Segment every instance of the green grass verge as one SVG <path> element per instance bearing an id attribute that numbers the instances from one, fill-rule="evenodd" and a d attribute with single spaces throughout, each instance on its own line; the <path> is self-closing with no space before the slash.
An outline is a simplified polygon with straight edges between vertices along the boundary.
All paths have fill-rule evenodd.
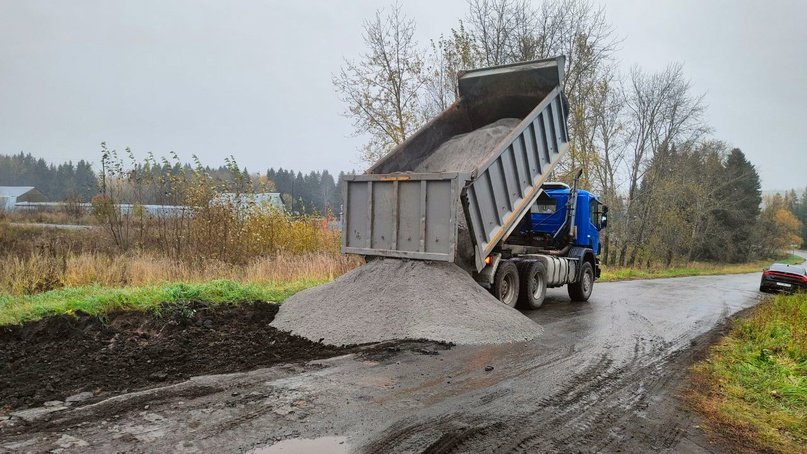
<path id="1" fill-rule="evenodd" d="M 81 311 L 95 315 L 117 310 L 130 310 L 157 311 L 161 303 L 176 303 L 192 301 L 202 301 L 215 304 L 221 304 L 251 301 L 267 301 L 280 302 L 300 291 L 323 283 L 323 281 L 309 280 L 292 281 L 287 283 L 249 284 L 223 280 L 218 280 L 205 283 L 169 283 L 153 286 L 118 288 L 107 288 L 99 286 L 89 286 L 56 290 L 34 295 L 22 296 L 0 295 L 0 326 L 23 323 L 47 316 Z"/>
<path id="2" fill-rule="evenodd" d="M 807 294 L 779 295 L 759 305 L 748 318 L 737 321 L 729 335 L 711 350 L 708 359 L 694 367 L 696 388 L 692 396 L 696 407 L 704 413 L 712 426 L 732 440 L 740 439 L 757 449 L 785 452 L 805 452 L 807 448 Z"/>
<path id="3" fill-rule="evenodd" d="M 736 274 L 759 272 L 764 268 L 775 262 L 790 264 L 801 264 L 805 259 L 796 255 L 790 255 L 781 259 L 773 260 L 758 261 L 742 264 L 734 264 L 720 265 L 704 263 L 683 267 L 676 267 L 656 269 L 643 269 L 616 267 L 603 267 L 602 277 L 598 280 L 605 282 L 641 279 L 666 278 L 707 275 Z"/>

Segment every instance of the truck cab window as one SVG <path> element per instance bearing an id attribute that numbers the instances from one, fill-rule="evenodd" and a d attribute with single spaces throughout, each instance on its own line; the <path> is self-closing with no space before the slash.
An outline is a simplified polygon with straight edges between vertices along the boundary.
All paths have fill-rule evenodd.
<path id="1" fill-rule="evenodd" d="M 600 203 L 595 199 L 590 200 L 590 222 L 595 226 L 599 228 L 601 215 L 600 208 Z"/>
<path id="2" fill-rule="evenodd" d="M 556 209 L 556 204 L 555 200 L 551 199 L 538 199 L 531 209 L 531 213 L 536 214 L 551 214 L 555 213 Z"/>

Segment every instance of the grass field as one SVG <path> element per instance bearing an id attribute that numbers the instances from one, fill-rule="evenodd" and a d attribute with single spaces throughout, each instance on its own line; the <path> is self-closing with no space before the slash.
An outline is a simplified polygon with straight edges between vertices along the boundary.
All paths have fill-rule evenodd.
<path id="1" fill-rule="evenodd" d="M 705 263 L 696 263 L 688 266 L 652 269 L 645 269 L 610 267 L 604 267 L 601 279 L 604 282 L 625 280 L 680 277 L 705 275 L 740 274 L 758 272 L 775 261 L 780 263 L 797 264 L 804 262 L 804 258 L 793 254 L 776 260 L 757 261 L 743 264 L 734 264 L 720 265 Z"/>
<path id="2" fill-rule="evenodd" d="M 705 415 L 710 428 L 728 439 L 742 443 L 751 450 L 783 452 L 807 452 L 807 294 L 779 295 L 759 305 L 748 318 L 737 321 L 729 335 L 712 349 L 708 359 L 694 367 L 694 389 L 689 397 L 694 406 Z"/>
<path id="3" fill-rule="evenodd" d="M 275 283 L 253 284 L 222 280 L 217 280 L 205 283 L 175 283 L 137 287 L 111 288 L 99 286 L 86 286 L 55 290 L 34 295 L 17 296 L 7 295 L 0 295 L 0 326 L 21 323 L 42 318 L 49 315 L 70 313 L 80 311 L 95 315 L 115 310 L 129 310 L 158 311 L 162 303 L 177 303 L 193 301 L 221 304 L 256 301 L 281 302 L 290 296 L 302 290 L 326 282 L 321 280 L 307 280 L 303 279 L 279 284 Z"/>

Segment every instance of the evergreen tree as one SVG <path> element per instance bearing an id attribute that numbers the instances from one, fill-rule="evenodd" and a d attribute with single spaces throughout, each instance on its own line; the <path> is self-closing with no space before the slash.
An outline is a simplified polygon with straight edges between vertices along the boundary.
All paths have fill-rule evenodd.
<path id="1" fill-rule="evenodd" d="M 21 153 L 14 155 L 0 155 L 0 186 L 34 186 L 42 192 L 52 201 L 62 201 L 68 197 L 77 196 L 82 201 L 88 202 L 98 190 L 97 178 L 90 164 L 82 160 L 75 165 L 71 162 L 63 163 L 57 165 L 49 164 L 43 159 L 36 159 L 30 154 Z"/>
<path id="2" fill-rule="evenodd" d="M 749 259 L 752 252 L 754 227 L 760 213 L 762 200 L 760 178 L 755 168 L 746 158 L 740 149 L 736 148 L 729 153 L 725 163 L 725 171 L 722 179 L 725 183 L 718 197 L 726 203 L 715 214 L 719 224 L 728 232 L 727 243 L 723 245 L 727 253 L 729 261 L 743 261 Z"/>
<path id="3" fill-rule="evenodd" d="M 323 170 L 321 177 L 321 189 L 323 204 L 323 214 L 328 214 L 329 212 L 333 214 L 338 214 L 338 200 L 335 204 L 334 196 L 336 193 L 336 184 L 330 173 L 326 170 Z"/>
<path id="4" fill-rule="evenodd" d="M 266 172 L 266 177 L 274 183 L 276 192 L 280 193 L 282 198 L 287 204 L 287 209 L 299 213 L 320 215 L 324 216 L 331 212 L 335 217 L 340 214 L 342 202 L 342 186 L 341 179 L 345 174 L 340 172 L 338 180 L 334 180 L 334 175 L 326 170 L 321 171 L 311 171 L 305 174 L 291 170 L 269 168 Z"/>

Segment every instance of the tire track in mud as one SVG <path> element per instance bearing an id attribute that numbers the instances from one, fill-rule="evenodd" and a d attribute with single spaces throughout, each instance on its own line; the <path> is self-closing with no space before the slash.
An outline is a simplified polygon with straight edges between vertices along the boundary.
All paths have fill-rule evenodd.
<path id="1" fill-rule="evenodd" d="M 373 443 L 366 448 L 366 452 L 376 454 L 408 451 L 414 446 L 413 441 L 418 438 L 423 438 L 424 434 L 431 432 L 438 435 L 439 439 L 426 448 L 424 452 L 441 453 L 456 452 L 470 440 L 480 438 L 488 432 L 485 428 L 491 426 L 482 419 L 476 417 L 466 421 L 467 415 L 454 414 L 441 416 L 430 420 L 416 422 L 416 417 L 411 417 L 406 420 L 394 423 L 393 427 L 387 431 L 383 438 Z M 556 406 L 564 401 L 563 395 L 574 395 L 575 388 L 590 381 L 592 375 L 599 374 L 609 367 L 612 362 L 609 358 L 602 356 L 596 363 L 588 366 L 553 395 L 542 398 L 539 402 L 539 406 Z M 503 424 L 502 429 L 506 430 L 507 426 Z M 531 367 L 528 371 L 536 370 Z M 468 430 L 472 428 L 479 430 Z"/>
<path id="2" fill-rule="evenodd" d="M 526 436 L 514 446 L 504 446 L 497 448 L 497 452 L 529 452 L 540 451 L 563 452 L 595 452 L 624 440 L 625 426 L 643 426 L 643 421 L 636 411 L 648 408 L 653 396 L 680 374 L 671 374 L 666 371 L 686 350 L 679 348 L 687 344 L 683 342 L 688 336 L 686 332 L 666 342 L 659 336 L 651 336 L 643 341 L 636 339 L 633 358 L 625 364 L 608 372 L 605 379 L 594 385 L 583 388 L 580 392 L 594 393 L 594 404 L 588 407 L 570 409 L 542 426 L 549 431 L 558 426 L 560 431 L 554 431 L 547 437 L 540 433 Z M 651 439 L 653 448 L 667 449 L 675 445 L 685 431 L 680 424 L 665 424 L 644 438 Z M 643 360 L 653 358 L 648 362 Z"/>
<path id="3" fill-rule="evenodd" d="M 646 431 L 639 436 L 646 446 L 664 450 L 675 446 L 686 431 L 682 426 L 684 421 L 667 421 L 673 424 L 648 425 L 640 414 L 653 404 L 652 397 L 679 375 L 667 373 L 667 368 L 681 356 L 688 331 L 668 341 L 654 335 L 635 336 L 632 357 L 618 365 L 607 352 L 600 352 L 592 362 L 573 375 L 560 389 L 534 402 L 525 400 L 509 406 L 513 408 L 534 408 L 530 412 L 494 417 L 488 415 L 468 414 L 444 416 L 409 425 L 397 423 L 379 440 L 365 448 L 368 453 L 423 451 L 429 453 L 490 452 L 526 453 L 531 452 L 594 452 L 630 441 L 632 426 L 640 426 Z M 530 379 L 528 373 L 523 379 Z"/>

